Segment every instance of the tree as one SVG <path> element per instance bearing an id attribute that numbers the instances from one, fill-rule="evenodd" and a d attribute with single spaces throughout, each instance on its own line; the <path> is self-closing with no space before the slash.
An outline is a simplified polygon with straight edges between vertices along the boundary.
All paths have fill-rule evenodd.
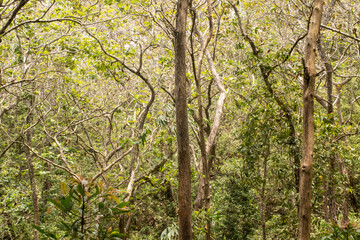
<path id="1" fill-rule="evenodd" d="M 316 44 L 320 29 L 323 6 L 323 0 L 315 0 L 313 4 L 313 9 L 306 39 L 305 48 L 303 95 L 303 141 L 302 160 L 300 170 L 300 184 L 299 188 L 300 192 L 299 221 L 299 240 L 310 240 L 311 220 L 311 202 L 312 180 L 313 153 L 314 145 L 314 97 L 316 73 L 317 75 L 315 64 L 316 54 L 315 56 L 316 48 Z"/>
<path id="2" fill-rule="evenodd" d="M 178 0 L 177 5 L 176 26 L 174 34 L 175 46 L 175 94 L 176 116 L 177 141 L 178 149 L 178 171 L 179 187 L 178 191 L 179 205 L 179 234 L 180 240 L 192 240 L 192 211 L 191 188 L 190 145 L 188 125 L 187 105 L 186 66 L 186 29 L 187 9 L 188 7 L 187 0 Z"/>

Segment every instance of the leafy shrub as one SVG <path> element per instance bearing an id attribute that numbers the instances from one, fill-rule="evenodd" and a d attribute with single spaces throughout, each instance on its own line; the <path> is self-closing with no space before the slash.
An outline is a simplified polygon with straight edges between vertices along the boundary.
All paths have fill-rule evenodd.
<path id="1" fill-rule="evenodd" d="M 353 224 L 350 223 L 342 225 L 343 224 L 337 224 L 335 221 L 332 225 L 332 228 L 329 233 L 328 233 L 320 240 L 356 240 L 360 239 L 360 226 Z"/>
<path id="2" fill-rule="evenodd" d="M 120 239 L 123 235 L 117 229 L 113 230 L 112 226 L 108 225 L 112 223 L 108 220 L 130 211 L 127 207 L 128 202 L 121 202 L 112 192 L 112 188 L 104 189 L 103 187 L 103 183 L 94 183 L 80 178 L 80 180 L 71 178 L 69 185 L 63 182 L 61 184 L 61 196 L 55 199 L 51 199 L 49 200 L 55 207 L 59 216 L 56 226 L 61 233 L 60 236 L 45 230 L 39 226 L 32 226 L 36 229 L 48 239 L 62 239 L 66 238 L 75 239 L 88 239 L 92 240 L 107 239 Z"/>

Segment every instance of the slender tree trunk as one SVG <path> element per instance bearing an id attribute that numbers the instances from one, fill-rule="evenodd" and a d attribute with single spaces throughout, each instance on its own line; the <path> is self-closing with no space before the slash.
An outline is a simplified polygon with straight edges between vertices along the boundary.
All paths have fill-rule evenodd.
<path id="1" fill-rule="evenodd" d="M 37 190 L 36 186 L 35 179 L 34 169 L 32 161 L 32 157 L 30 153 L 30 150 L 26 148 L 26 153 L 27 163 L 29 171 L 29 177 L 32 193 L 33 213 L 34 219 L 33 217 L 34 223 L 34 225 L 38 226 L 40 225 L 39 214 L 38 198 L 37 194 Z M 39 238 L 38 232 L 35 228 L 34 230 L 34 240 L 38 240 Z"/>
<path id="2" fill-rule="evenodd" d="M 44 179 L 43 186 L 41 192 L 41 197 L 40 197 L 42 201 L 41 214 L 44 215 L 46 211 L 47 207 L 47 204 L 49 196 L 49 190 L 50 190 L 52 185 L 50 177 L 52 175 L 48 174 L 50 175 L 46 175 Z M 46 161 L 45 166 L 46 168 L 49 173 L 51 172 L 51 165 L 47 162 Z"/>
<path id="3" fill-rule="evenodd" d="M 266 191 L 267 178 L 268 168 L 267 170 L 268 164 L 268 159 L 270 155 L 270 140 L 269 140 L 266 152 L 264 157 L 263 166 L 263 179 L 261 191 L 261 215 L 262 236 L 262 240 L 266 240 L 266 199 L 265 195 Z"/>
<path id="4" fill-rule="evenodd" d="M 346 225 L 349 221 L 349 208 L 350 204 L 349 201 L 350 197 L 348 191 L 349 188 L 351 188 L 350 183 L 349 176 L 346 168 L 344 162 L 340 156 L 337 156 L 339 164 L 339 168 L 340 172 L 344 177 L 345 175 L 346 180 L 344 184 L 344 199 L 342 207 L 342 219 L 341 223 L 344 225 Z"/>
<path id="5" fill-rule="evenodd" d="M 131 160 L 129 174 L 129 181 L 124 199 L 125 202 L 129 202 L 131 199 L 134 187 L 136 175 L 136 173 L 138 169 L 137 163 L 139 155 L 139 144 L 137 143 L 133 145 L 133 149 L 131 155 Z M 125 234 L 127 234 L 127 230 L 126 225 L 127 227 L 128 216 L 124 214 L 120 216 L 119 223 L 119 227 L 120 233 Z M 140 134 L 135 134 L 135 139 L 139 139 Z M 125 235 L 124 240 L 128 239 Z"/>
<path id="6" fill-rule="evenodd" d="M 137 129 L 133 132 L 132 136 L 135 140 L 139 140 L 141 135 L 143 132 L 145 123 L 149 112 L 151 107 L 154 102 L 156 94 L 154 88 L 148 78 L 140 73 L 142 63 L 140 62 L 139 70 L 136 72 L 128 67 L 129 72 L 130 71 L 140 78 L 147 86 L 151 93 L 148 102 L 145 107 L 139 115 L 137 125 L 136 124 Z M 131 152 L 131 160 L 129 172 L 130 177 L 126 192 L 124 199 L 125 202 L 130 202 L 135 186 L 136 175 L 138 170 L 139 165 L 139 161 L 140 149 L 139 143 L 135 143 Z M 129 228 L 131 220 L 131 214 L 126 221 L 126 215 L 121 215 L 119 221 L 119 229 L 121 234 L 126 234 Z M 140 58 L 141 62 L 142 62 L 142 58 Z M 126 239 L 126 236 L 123 238 Z"/>
<path id="7" fill-rule="evenodd" d="M 333 177 L 335 173 L 335 161 L 336 157 L 334 152 L 331 152 L 329 159 L 329 174 L 328 176 L 327 187 L 325 183 L 324 189 L 326 193 L 325 194 L 324 209 L 325 221 L 334 220 L 336 215 L 335 212 L 334 186 L 334 181 Z M 325 51 L 322 46 L 321 36 L 320 35 L 317 43 L 319 54 L 324 65 L 325 65 L 326 77 L 327 99 L 327 111 L 330 122 L 332 125 L 334 122 L 334 112 L 333 108 L 332 99 L 333 86 L 332 82 L 333 69 L 329 59 Z"/>
<path id="8" fill-rule="evenodd" d="M 353 188 L 352 180 L 352 171 L 348 171 L 342 158 L 338 155 L 337 154 L 337 159 L 338 161 L 340 174 L 344 176 L 346 180 L 344 184 L 344 199 L 342 207 L 342 218 L 341 222 L 344 226 L 345 225 L 349 222 L 349 213 L 351 202 L 351 196 L 352 194 L 347 190 Z M 341 104 L 341 89 L 343 85 L 339 84 L 337 88 L 338 99 L 337 100 L 337 111 L 339 119 L 340 124 L 344 126 L 344 122 L 342 117 Z M 344 138 L 343 140 L 344 142 L 348 139 Z M 357 209 L 355 206 L 354 210 L 357 211 Z"/>
<path id="9" fill-rule="evenodd" d="M 344 199 L 342 207 L 342 218 L 341 222 L 344 226 L 345 225 L 349 222 L 349 213 L 351 202 L 351 197 L 352 193 L 351 193 L 347 190 L 353 188 L 352 181 L 352 171 L 348 171 L 342 158 L 338 155 L 337 158 L 339 166 L 339 170 L 341 175 L 345 176 L 346 180 L 344 184 Z M 341 89 L 343 85 L 339 84 L 337 88 L 338 99 L 337 100 L 337 111 L 339 119 L 340 125 L 344 125 L 341 108 Z M 356 207 L 353 210 L 358 211 Z M 346 138 L 342 140 L 346 142 Z"/>
<path id="10" fill-rule="evenodd" d="M 335 161 L 336 157 L 335 152 L 331 152 L 329 159 L 329 174 L 328 181 L 324 182 L 325 198 L 324 205 L 324 209 L 325 221 L 335 220 L 336 216 L 335 202 L 334 195 L 334 189 L 335 183 L 333 177 L 335 173 Z M 331 125 L 334 123 L 334 112 L 332 95 L 333 93 L 333 68 L 330 60 L 322 44 L 323 44 L 322 39 L 324 35 L 320 34 L 317 42 L 317 46 L 320 57 L 325 67 L 326 77 L 327 101 L 327 108 L 326 108 Z M 329 5 L 328 9 L 324 14 L 322 24 L 326 26 L 329 22 L 331 18 L 336 1 L 337 0 L 332 0 Z"/>
<path id="11" fill-rule="evenodd" d="M 260 64 L 259 66 L 263 80 L 268 91 L 282 110 L 284 114 L 289 127 L 289 137 L 290 135 L 289 142 L 290 154 L 292 155 L 294 163 L 294 174 L 295 186 L 296 192 L 299 192 L 299 182 L 300 174 L 299 176 L 300 162 L 300 157 L 299 153 L 300 149 L 296 142 L 297 136 L 296 138 L 296 133 L 295 126 L 293 122 L 293 114 L 291 110 L 286 102 L 281 99 L 275 91 L 270 81 L 269 82 L 269 77 L 273 70 L 267 70 L 269 66 L 263 65 L 265 64 Z M 246 33 L 243 27 L 239 12 L 235 5 L 231 4 L 234 10 L 238 20 L 238 25 L 240 29 L 241 34 L 244 38 L 249 44 L 251 48 L 254 55 L 260 58 L 262 58 L 258 48 L 255 43 Z"/>
<path id="12" fill-rule="evenodd" d="M 309 26 L 308 33 L 306 40 L 305 47 L 304 74 L 303 105 L 303 146 L 302 159 L 300 171 L 300 184 L 299 188 L 300 192 L 299 223 L 299 240 L 310 240 L 311 220 L 311 194 L 313 155 L 314 141 L 314 96 L 316 72 L 315 61 L 316 42 L 319 34 L 323 5 L 323 0 L 315 0 L 314 2 L 312 15 Z"/>
<path id="13" fill-rule="evenodd" d="M 39 207 L 37 191 L 35 179 L 35 173 L 30 150 L 28 147 L 25 147 L 25 153 L 27 161 L 27 164 L 29 172 L 29 179 L 31 187 L 32 193 L 33 215 L 33 219 L 34 225 L 38 226 L 40 225 L 39 214 Z M 27 117 L 26 119 L 26 123 L 30 126 L 33 118 L 32 109 L 34 100 L 33 97 L 30 100 L 30 112 Z M 33 131 L 32 129 L 28 129 L 26 133 L 25 140 L 28 146 L 31 146 L 32 139 L 33 135 Z M 35 228 L 34 231 L 34 240 L 38 240 L 39 236 L 38 232 Z"/>
<path id="14" fill-rule="evenodd" d="M 197 197 L 196 197 L 194 209 L 197 210 L 203 208 L 205 200 L 205 190 L 206 192 L 205 186 L 207 182 L 206 176 L 208 175 L 208 165 L 206 149 L 205 137 L 205 133 L 204 128 L 205 126 L 203 118 L 202 96 L 201 85 L 201 70 L 203 59 L 205 54 L 206 46 L 204 42 L 205 41 L 201 41 L 201 49 L 197 69 L 195 65 L 195 60 L 193 48 L 193 35 L 191 35 L 191 45 L 192 53 L 191 55 L 194 74 L 194 78 L 196 86 L 197 97 L 198 111 L 198 116 L 196 117 L 196 121 L 199 127 L 199 133 L 198 131 L 199 140 L 199 144 L 201 155 L 199 180 Z M 193 29 L 195 26 L 195 12 L 193 12 Z"/>
<path id="15" fill-rule="evenodd" d="M 192 240 L 192 211 L 191 188 L 190 142 L 189 137 L 188 123 L 187 104 L 186 70 L 186 29 L 187 9 L 188 5 L 187 0 L 178 0 L 177 5 L 176 25 L 175 36 L 175 75 L 176 123 L 177 135 L 178 157 L 178 168 L 179 174 L 178 178 L 179 184 L 178 192 L 179 204 L 179 208 L 178 212 L 179 216 L 179 240 Z"/>
<path id="16" fill-rule="evenodd" d="M 195 203 L 195 209 L 198 210 L 203 208 L 207 213 L 211 206 L 210 181 L 210 173 L 213 156 L 211 156 L 211 151 L 215 151 L 215 139 L 217 135 L 220 124 L 220 121 L 223 113 L 223 109 L 226 93 L 225 88 L 216 70 L 213 60 L 213 58 L 207 49 L 207 47 L 212 37 L 213 27 L 211 4 L 210 0 L 207 0 L 209 27 L 209 35 L 204 38 L 201 34 L 196 25 L 196 11 L 190 6 L 192 13 L 192 25 L 190 42 L 191 44 L 191 56 L 197 92 L 198 110 L 198 117 L 196 120 L 199 126 L 199 144 L 201 152 L 200 173 L 197 197 Z M 212 127 L 207 130 L 208 138 L 205 145 L 205 125 L 203 119 L 202 97 L 201 86 L 201 69 L 204 56 L 206 56 L 211 72 L 220 92 L 220 96 L 217 102 L 216 111 Z M 199 55 L 198 65 L 196 70 L 193 46 L 193 33 L 196 33 L 200 41 L 201 48 Z M 205 240 L 211 240 L 211 220 L 207 218 L 205 226 Z M 212 87 L 209 86 L 209 92 Z"/>

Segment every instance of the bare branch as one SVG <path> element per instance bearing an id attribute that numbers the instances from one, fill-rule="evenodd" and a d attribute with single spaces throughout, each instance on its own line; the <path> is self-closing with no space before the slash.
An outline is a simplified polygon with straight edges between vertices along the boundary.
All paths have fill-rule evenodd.
<path id="1" fill-rule="evenodd" d="M 329 105 L 327 101 L 317 94 L 314 95 L 314 96 L 317 101 L 326 109 L 328 109 L 328 105 Z"/>
<path id="2" fill-rule="evenodd" d="M 338 141 L 348 136 L 350 136 L 357 135 L 359 132 L 359 126 L 360 122 L 358 122 L 356 128 L 355 132 L 349 133 L 345 133 L 341 135 L 337 138 L 333 141 Z"/>
<path id="3" fill-rule="evenodd" d="M 104 168 L 94 176 L 91 180 L 93 182 L 98 178 L 104 173 L 110 169 L 117 163 L 120 161 L 126 156 L 133 150 L 133 147 L 131 147 L 118 158 L 115 160 L 110 164 Z"/>
<path id="4" fill-rule="evenodd" d="M 0 30 L 0 37 L 1 37 L 3 36 L 5 32 L 8 27 L 13 21 L 18 13 L 24 5 L 28 2 L 30 1 L 28 0 L 21 0 L 17 6 L 13 11 L 12 14 L 8 20 L 3 26 Z M 0 38 L 0 42 L 1 42 L 1 38 Z"/>
<path id="5" fill-rule="evenodd" d="M 339 31 L 341 30 L 336 29 L 323 25 L 321 25 L 322 28 L 335 32 L 347 37 L 352 39 L 358 42 L 360 42 L 360 39 L 350 35 L 346 33 Z"/>
<path id="6" fill-rule="evenodd" d="M 23 144 L 37 157 L 40 159 L 45 161 L 60 169 L 61 169 L 67 172 L 75 178 L 80 181 L 82 180 L 70 169 L 68 169 L 68 168 L 55 163 L 52 161 L 44 157 L 43 157 L 40 155 L 34 150 L 25 142 Z"/>
<path id="7" fill-rule="evenodd" d="M 135 178 L 134 183 L 136 183 L 146 178 L 151 174 L 152 174 L 160 170 L 161 167 L 166 163 L 168 159 L 166 158 L 163 159 L 163 160 L 156 165 L 147 173 L 142 175 L 136 179 Z"/>

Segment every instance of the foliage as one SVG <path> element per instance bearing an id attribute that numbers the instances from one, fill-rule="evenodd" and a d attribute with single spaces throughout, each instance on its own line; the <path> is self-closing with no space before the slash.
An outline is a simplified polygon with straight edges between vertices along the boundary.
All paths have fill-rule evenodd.
<path id="1" fill-rule="evenodd" d="M 56 226 L 58 230 L 56 234 L 47 231 L 46 228 L 42 228 L 34 225 L 35 230 L 36 229 L 45 236 L 50 239 L 61 239 L 65 238 L 78 239 L 119 239 L 125 235 L 119 233 L 119 231 L 112 228 L 111 222 L 122 214 L 128 213 L 129 209 L 127 208 L 128 202 L 121 202 L 113 193 L 113 188 L 104 189 L 104 182 L 92 183 L 80 177 L 78 179 L 72 178 L 68 185 L 62 181 L 61 188 L 62 193 L 60 197 L 48 200 L 56 207 L 57 215 L 62 217 L 56 220 Z"/>
<path id="2" fill-rule="evenodd" d="M 360 227 L 355 224 L 349 223 L 343 225 L 335 222 L 333 222 L 331 228 L 331 229 L 328 233 L 324 234 L 325 236 L 320 239 L 323 240 L 354 240 L 359 239 L 360 233 Z"/>
<path id="3" fill-rule="evenodd" d="M 173 240 L 178 238 L 178 228 L 176 224 L 173 224 L 169 226 L 161 233 L 160 239 L 163 240 Z"/>
<path id="4" fill-rule="evenodd" d="M 174 36 L 176 1 L 122 0 L 81 1 L 77 0 L 49 1 L 8 1 L 0 1 L 0 30 L 11 20 L 0 39 L 0 238 L 25 240 L 34 238 L 34 222 L 37 202 L 39 223 L 35 228 L 47 239 L 115 239 L 125 232 L 128 239 L 176 239 L 178 235 L 177 193 L 178 183 L 174 80 Z M 201 35 L 211 38 L 205 47 L 210 54 L 215 68 L 225 87 L 226 97 L 213 151 L 207 156 L 212 165 L 210 170 L 211 208 L 193 212 L 194 239 L 204 239 L 206 222 L 212 223 L 211 235 L 215 239 L 263 239 L 263 228 L 267 239 L 297 239 L 299 194 L 296 183 L 297 159 L 301 159 L 302 139 L 302 101 L 304 38 L 311 13 L 311 1 L 258 1 L 250 0 L 234 1 L 211 0 L 212 29 L 209 24 L 207 1 L 193 0 L 187 23 L 187 80 L 192 169 L 192 201 L 196 199 L 201 169 L 200 126 L 204 128 L 206 142 L 214 125 L 220 93 L 206 54 L 202 57 Z M 357 239 L 360 210 L 360 141 L 359 136 L 360 108 L 359 1 L 341 1 L 326 1 L 324 16 L 330 21 L 321 28 L 321 43 L 332 68 L 332 85 L 327 84 L 326 66 L 321 56 L 317 54 L 317 69 L 315 115 L 315 139 L 312 199 L 313 239 Z M 350 225 L 330 224 L 328 204 L 333 199 L 334 220 L 339 223 L 348 212 Z M 199 94 L 202 102 L 203 120 L 199 119 Z M 27 2 L 15 15 L 11 17 L 20 2 Z M 198 70 L 200 91 L 198 95 L 195 79 Z M 332 86 L 332 100 L 328 102 L 328 86 Z M 327 107 L 331 101 L 335 112 L 329 114 Z M 239 10 L 239 20 L 231 4 Z M 124 226 L 118 230 L 121 220 Z"/>

